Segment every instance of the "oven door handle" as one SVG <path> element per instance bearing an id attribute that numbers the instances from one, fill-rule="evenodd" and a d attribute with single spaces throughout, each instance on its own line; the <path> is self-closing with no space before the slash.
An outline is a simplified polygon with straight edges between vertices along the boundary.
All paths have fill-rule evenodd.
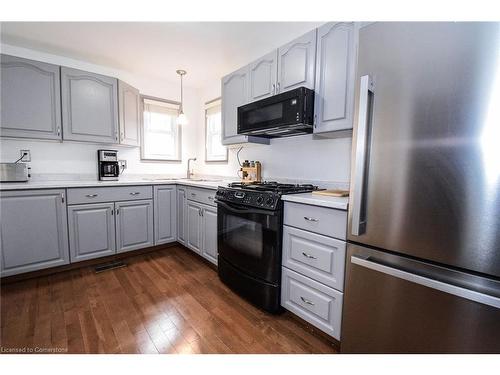
<path id="1" fill-rule="evenodd" d="M 226 203 L 219 200 L 215 200 L 215 202 L 219 205 L 232 212 L 238 213 L 249 214 L 262 214 L 272 216 L 276 216 L 277 212 L 276 211 L 257 209 L 252 208 L 244 209 L 238 209 L 233 207 Z"/>

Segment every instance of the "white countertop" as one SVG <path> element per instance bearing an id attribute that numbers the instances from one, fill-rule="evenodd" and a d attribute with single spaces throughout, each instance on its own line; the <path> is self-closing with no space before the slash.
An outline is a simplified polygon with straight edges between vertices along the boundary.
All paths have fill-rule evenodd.
<path id="1" fill-rule="evenodd" d="M 318 206 L 331 208 L 343 210 L 347 210 L 349 198 L 347 197 L 336 197 L 320 195 L 315 194 L 311 193 L 302 193 L 300 194 L 291 194 L 282 196 L 282 200 L 292 202 Z"/>
<path id="2" fill-rule="evenodd" d="M 61 180 L 33 181 L 14 183 L 0 183 L 0 190 L 14 190 L 37 189 L 66 188 L 91 187 L 120 186 L 145 185 L 161 185 L 178 184 L 216 190 L 218 186 L 225 186 L 232 181 L 222 180 L 208 179 L 201 181 L 182 179 L 155 179 L 142 178 L 138 179 L 125 179 L 117 181 L 80 180 Z"/>

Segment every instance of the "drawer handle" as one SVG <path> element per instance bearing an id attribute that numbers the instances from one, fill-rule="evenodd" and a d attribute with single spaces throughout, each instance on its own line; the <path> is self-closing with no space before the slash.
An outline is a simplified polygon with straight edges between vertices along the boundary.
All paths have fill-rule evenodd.
<path id="1" fill-rule="evenodd" d="M 214 197 L 210 196 L 207 198 L 212 201 L 214 200 Z"/>
<path id="2" fill-rule="evenodd" d="M 311 255 L 304 252 L 302 252 L 303 256 L 310 259 L 317 259 L 317 257 Z"/>
<path id="3" fill-rule="evenodd" d="M 141 193 L 139 192 L 131 192 L 130 195 L 134 195 L 132 196 L 138 195 Z"/>
<path id="4" fill-rule="evenodd" d="M 312 301 L 308 300 L 301 296 L 302 297 L 300 297 L 303 302 L 309 305 L 315 306 L 313 305 L 315 305 Z"/>
<path id="5" fill-rule="evenodd" d="M 317 222 L 320 220 L 315 218 L 304 216 L 304 219 L 311 222 Z"/>
<path id="6" fill-rule="evenodd" d="M 90 198 L 94 198 L 98 196 L 98 194 L 87 194 L 86 197 Z"/>
<path id="7" fill-rule="evenodd" d="M 195 193 L 191 193 L 191 196 L 194 197 L 197 195 Z"/>

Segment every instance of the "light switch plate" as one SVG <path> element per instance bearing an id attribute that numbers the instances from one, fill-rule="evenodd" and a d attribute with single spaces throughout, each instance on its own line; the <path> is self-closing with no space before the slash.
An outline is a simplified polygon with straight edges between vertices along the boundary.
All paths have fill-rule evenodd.
<path id="1" fill-rule="evenodd" d="M 20 150 L 20 156 L 23 158 L 19 160 L 21 161 L 24 162 L 31 162 L 31 155 L 30 150 Z"/>

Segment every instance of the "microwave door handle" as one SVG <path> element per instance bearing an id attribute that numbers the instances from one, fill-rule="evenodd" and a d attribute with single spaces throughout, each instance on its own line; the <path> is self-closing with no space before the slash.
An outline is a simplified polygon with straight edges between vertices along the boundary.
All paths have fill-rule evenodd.
<path id="1" fill-rule="evenodd" d="M 255 209 L 251 208 L 245 209 L 238 209 L 231 206 L 219 200 L 215 200 L 216 203 L 221 206 L 230 211 L 235 213 L 254 214 L 262 214 L 271 216 L 275 216 L 276 212 L 268 210 Z"/>
<path id="2" fill-rule="evenodd" d="M 370 133 L 369 129 L 370 113 L 371 109 L 370 106 L 373 100 L 373 81 L 369 75 L 361 76 L 360 83 L 360 91 L 358 117 L 358 121 L 356 133 L 356 137 L 355 160 L 353 178 L 352 211 L 351 234 L 357 236 L 361 235 L 365 232 L 366 226 L 366 218 L 362 217 L 363 205 L 367 203 L 364 194 L 365 180 L 367 172 L 366 168 L 367 160 L 368 139 Z"/>

